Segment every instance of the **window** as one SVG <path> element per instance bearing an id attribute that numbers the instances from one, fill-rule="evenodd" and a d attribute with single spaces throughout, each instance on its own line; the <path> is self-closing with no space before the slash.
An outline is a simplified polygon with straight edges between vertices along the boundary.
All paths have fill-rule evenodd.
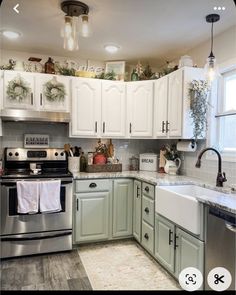
<path id="1" fill-rule="evenodd" d="M 222 76 L 218 80 L 218 84 L 213 86 L 211 97 L 211 102 L 212 106 L 211 113 L 211 118 L 210 127 L 208 131 L 208 141 L 210 145 L 216 147 L 221 153 L 224 161 L 236 161 L 236 65 L 232 66 L 228 70 L 224 69 L 222 72 Z M 212 155 L 208 157 L 210 159 L 215 157 Z"/>

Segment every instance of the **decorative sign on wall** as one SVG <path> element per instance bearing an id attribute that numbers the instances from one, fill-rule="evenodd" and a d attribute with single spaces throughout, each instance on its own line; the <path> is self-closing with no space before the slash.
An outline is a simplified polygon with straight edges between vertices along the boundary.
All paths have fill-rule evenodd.
<path id="1" fill-rule="evenodd" d="M 24 147 L 27 148 L 48 148 L 49 146 L 49 135 L 37 134 L 25 134 L 24 137 Z"/>

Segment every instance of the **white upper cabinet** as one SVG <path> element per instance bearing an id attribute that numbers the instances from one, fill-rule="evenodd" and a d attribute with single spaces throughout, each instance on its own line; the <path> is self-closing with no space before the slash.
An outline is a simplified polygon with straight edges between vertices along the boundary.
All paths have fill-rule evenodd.
<path id="1" fill-rule="evenodd" d="M 77 78 L 73 78 L 72 85 L 72 97 L 71 120 L 71 136 L 80 137 L 96 137 L 100 136 L 100 132 L 101 126 L 100 127 L 101 117 L 100 119 L 101 111 L 101 81 L 95 79 Z"/>
<path id="2" fill-rule="evenodd" d="M 24 109 L 31 109 L 31 110 L 36 108 L 35 91 L 35 83 L 34 74 L 25 72 L 9 71 L 4 71 L 4 85 L 3 104 L 3 108 Z"/>
<path id="3" fill-rule="evenodd" d="M 38 97 L 37 101 L 38 103 L 38 109 L 42 111 L 65 112 L 69 112 L 70 110 L 69 100 L 70 96 L 70 77 L 55 75 L 44 74 L 44 75 L 40 74 L 36 74 L 36 94 Z"/>
<path id="4" fill-rule="evenodd" d="M 189 83 L 194 79 L 203 79 L 203 69 L 190 67 L 184 67 L 167 75 L 155 81 L 154 108 L 154 138 L 182 138 L 189 139 L 193 137 L 193 128 L 192 121 L 190 117 L 190 104 L 188 95 Z"/>
<path id="5" fill-rule="evenodd" d="M 70 77 L 55 75 L 44 74 L 12 71 L 4 71 L 4 80 L 3 109 L 19 109 L 39 111 L 64 112 L 70 112 Z M 50 84 L 45 84 L 49 82 Z"/>
<path id="6" fill-rule="evenodd" d="M 101 113 L 102 121 L 102 136 L 107 137 L 125 137 L 125 128 L 126 118 L 125 114 L 126 110 L 126 102 L 125 83 L 123 82 L 106 81 L 102 81 L 102 115 Z"/>
<path id="7" fill-rule="evenodd" d="M 152 137 L 153 129 L 153 81 L 139 81 L 137 82 L 131 82 L 127 83 L 127 129 L 128 137 L 145 138 Z"/>

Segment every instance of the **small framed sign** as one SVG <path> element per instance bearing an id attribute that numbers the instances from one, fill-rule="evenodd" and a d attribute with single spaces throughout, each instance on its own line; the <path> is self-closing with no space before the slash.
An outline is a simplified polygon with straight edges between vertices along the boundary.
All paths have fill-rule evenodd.
<path id="1" fill-rule="evenodd" d="M 125 71 L 125 61 L 115 61 L 113 62 L 106 62 L 105 73 L 106 73 L 114 71 L 116 75 L 116 80 L 123 81 L 124 81 Z"/>
<path id="2" fill-rule="evenodd" d="M 48 148 L 49 146 L 49 135 L 39 134 L 24 134 L 24 147 L 27 148 Z"/>

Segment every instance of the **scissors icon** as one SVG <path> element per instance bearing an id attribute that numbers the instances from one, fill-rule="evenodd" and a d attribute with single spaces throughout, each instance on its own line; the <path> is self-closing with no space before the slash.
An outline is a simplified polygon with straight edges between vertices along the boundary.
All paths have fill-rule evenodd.
<path id="1" fill-rule="evenodd" d="M 216 285 L 220 283 L 218 282 L 224 283 L 224 281 L 222 280 L 224 277 L 224 275 L 220 276 L 217 274 L 215 274 L 214 277 L 216 280 L 214 282 Z"/>

